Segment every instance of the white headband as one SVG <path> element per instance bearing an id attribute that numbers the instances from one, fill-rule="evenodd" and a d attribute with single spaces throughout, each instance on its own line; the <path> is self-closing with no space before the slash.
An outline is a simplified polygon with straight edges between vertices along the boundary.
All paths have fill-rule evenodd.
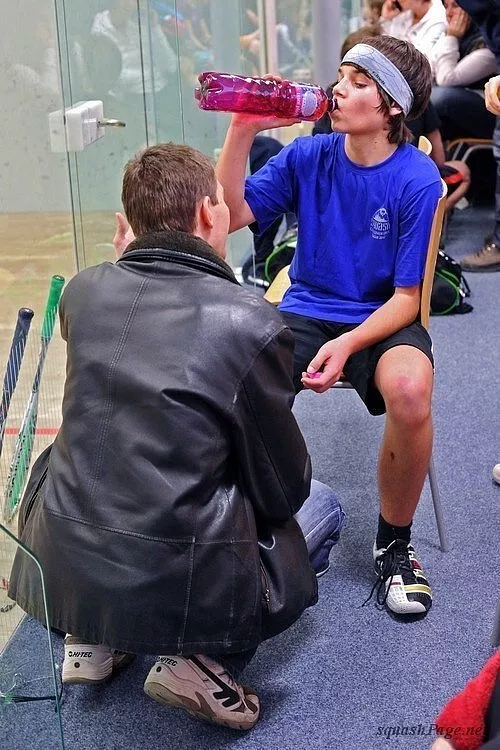
<path id="1" fill-rule="evenodd" d="M 406 117 L 410 111 L 413 103 L 413 94 L 409 85 L 399 69 L 381 52 L 370 45 L 362 43 L 354 46 L 342 59 L 341 64 L 353 63 L 364 69 L 401 108 Z"/>

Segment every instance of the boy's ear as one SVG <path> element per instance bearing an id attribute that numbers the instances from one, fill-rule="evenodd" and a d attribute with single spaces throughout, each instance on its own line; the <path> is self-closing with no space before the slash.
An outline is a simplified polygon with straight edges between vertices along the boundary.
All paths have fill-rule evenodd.
<path id="1" fill-rule="evenodd" d="M 392 116 L 400 114 L 403 112 L 402 108 L 397 103 L 393 102 L 389 110 L 389 115 Z"/>

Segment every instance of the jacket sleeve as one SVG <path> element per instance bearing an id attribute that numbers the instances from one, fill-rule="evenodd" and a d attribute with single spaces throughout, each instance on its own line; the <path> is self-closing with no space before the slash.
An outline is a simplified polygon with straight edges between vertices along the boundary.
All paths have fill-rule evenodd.
<path id="1" fill-rule="evenodd" d="M 494 55 L 487 48 L 475 50 L 460 60 L 458 40 L 452 36 L 443 35 L 434 46 L 431 58 L 431 64 L 437 86 L 468 86 L 496 73 L 496 66 Z"/>
<path id="2" fill-rule="evenodd" d="M 65 289 L 60 299 L 58 310 L 60 327 L 60 333 L 63 340 L 67 342 L 68 338 L 67 312 L 66 309 L 66 299 L 67 297 Z"/>
<path id="3" fill-rule="evenodd" d="M 284 328 L 268 342 L 256 358 L 237 392 L 234 403 L 235 446 L 243 490 L 252 504 L 257 520 L 269 523 L 285 521 L 297 512 L 309 494 L 311 474 L 311 465 L 304 439 L 292 411 L 294 392 L 292 379 L 293 339 L 291 332 Z"/>

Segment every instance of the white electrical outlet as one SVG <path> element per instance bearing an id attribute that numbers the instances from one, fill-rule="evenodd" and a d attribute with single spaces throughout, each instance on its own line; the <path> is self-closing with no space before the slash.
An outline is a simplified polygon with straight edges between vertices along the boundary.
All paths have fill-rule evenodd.
<path id="1" fill-rule="evenodd" d="M 49 125 L 51 149 L 54 152 L 79 152 L 84 150 L 87 146 L 103 137 L 106 132 L 101 124 L 103 120 L 103 102 L 99 100 L 79 102 L 63 111 L 60 110 L 49 114 Z"/>

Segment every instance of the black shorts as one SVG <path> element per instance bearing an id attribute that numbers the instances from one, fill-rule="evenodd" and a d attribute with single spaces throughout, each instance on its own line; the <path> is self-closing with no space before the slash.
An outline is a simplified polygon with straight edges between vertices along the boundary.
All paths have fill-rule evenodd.
<path id="1" fill-rule="evenodd" d="M 425 328 L 417 321 L 383 340 L 350 356 L 344 365 L 344 375 L 358 393 L 372 415 L 379 415 L 385 413 L 385 403 L 374 382 L 375 369 L 382 354 L 395 346 L 402 345 L 412 346 L 423 352 L 434 366 L 431 339 Z M 322 345 L 357 327 L 357 324 L 335 323 L 286 312 L 282 312 L 282 316 L 294 335 L 295 342 L 294 351 L 293 376 L 296 392 L 302 390 L 301 376 Z"/>

